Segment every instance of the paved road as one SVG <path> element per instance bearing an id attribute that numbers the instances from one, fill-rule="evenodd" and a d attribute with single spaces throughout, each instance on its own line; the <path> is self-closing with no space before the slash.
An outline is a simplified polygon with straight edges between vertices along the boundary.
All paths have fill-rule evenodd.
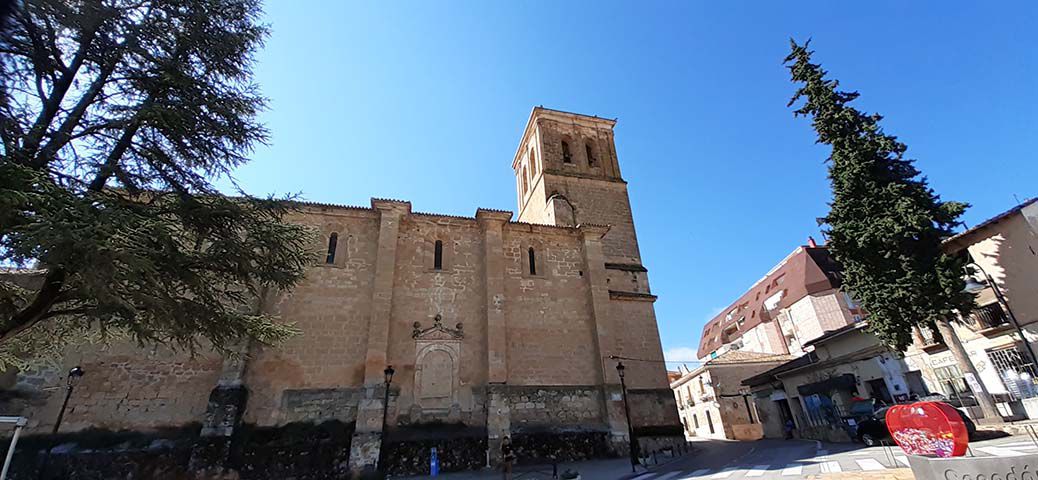
<path id="1" fill-rule="evenodd" d="M 653 471 L 630 477 L 639 480 L 680 480 L 693 479 L 726 480 L 785 480 L 822 474 L 837 474 L 847 472 L 875 472 L 908 467 L 908 460 L 899 447 L 865 447 L 859 444 L 832 443 L 798 440 L 763 440 L 754 442 L 704 441 L 695 443 L 699 450 L 691 455 L 661 466 Z M 1013 436 L 971 443 L 972 454 L 978 456 L 1013 456 L 1038 453 L 1038 446 L 1026 436 Z"/>

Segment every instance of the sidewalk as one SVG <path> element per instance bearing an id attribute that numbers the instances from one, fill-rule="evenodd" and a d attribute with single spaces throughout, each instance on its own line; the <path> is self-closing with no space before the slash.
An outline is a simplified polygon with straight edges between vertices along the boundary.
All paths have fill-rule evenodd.
<path id="1" fill-rule="evenodd" d="M 831 480 L 914 480 L 914 476 L 910 468 L 900 468 L 874 472 L 856 472 L 836 473 L 809 475 L 805 477 L 810 479 Z"/>
<path id="2" fill-rule="evenodd" d="M 977 427 L 978 431 L 1001 431 L 1013 435 L 1029 435 L 1033 432 L 1038 433 L 1038 420 L 1027 419 L 1011 422 L 1003 422 L 988 424 L 977 423 Z"/>
<path id="3" fill-rule="evenodd" d="M 558 471 L 560 475 L 568 469 L 581 473 L 582 479 L 618 480 L 630 475 L 630 460 L 626 458 L 618 458 L 575 462 L 567 462 L 558 464 Z M 552 478 L 552 465 L 521 465 L 513 468 L 513 480 L 539 480 Z M 475 471 L 443 473 L 434 478 L 448 480 L 499 480 L 503 477 L 500 470 L 493 469 Z M 433 478 L 427 475 L 422 476 L 393 477 L 393 479 L 412 480 Z M 643 472 L 643 468 L 639 468 L 639 472 Z"/>
<path id="4" fill-rule="evenodd" d="M 581 475 L 582 480 L 619 480 L 632 477 L 630 458 L 618 458 L 593 460 L 578 462 L 563 462 L 558 464 L 558 472 L 560 476 L 568 469 L 576 472 Z M 552 479 L 552 465 L 548 464 L 540 465 L 521 465 L 513 468 L 513 480 L 533 480 Z M 494 469 L 475 471 L 443 473 L 434 478 L 448 480 L 502 480 L 502 471 Z M 638 465 L 637 471 L 639 475 L 671 462 L 685 457 L 679 456 L 659 461 L 659 465 L 650 465 L 649 469 Z M 390 477 L 396 480 L 413 480 L 433 478 L 427 475 L 418 476 Z M 685 455 L 694 454 L 694 449 Z"/>

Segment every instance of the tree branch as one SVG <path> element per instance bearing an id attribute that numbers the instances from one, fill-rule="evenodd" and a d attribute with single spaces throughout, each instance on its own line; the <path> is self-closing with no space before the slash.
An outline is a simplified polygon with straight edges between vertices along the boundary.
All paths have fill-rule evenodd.
<path id="1" fill-rule="evenodd" d="M 50 48 L 50 53 L 59 69 L 63 72 L 68 72 L 68 67 L 61 58 L 61 51 L 56 42 L 57 35 L 52 24 L 50 17 L 45 17 L 44 22 L 46 27 L 48 44 Z"/>
<path id="2" fill-rule="evenodd" d="M 131 145 L 134 137 L 141 126 L 141 122 L 138 117 L 141 111 L 145 110 L 151 104 L 151 100 L 149 99 L 142 104 L 135 117 L 124 130 L 122 134 L 103 163 L 99 168 L 97 174 L 87 187 L 89 191 L 97 192 L 104 188 L 106 183 L 117 170 L 119 162 L 124 154 Z"/>
<path id="3" fill-rule="evenodd" d="M 0 327 L 0 343 L 31 327 L 44 318 L 49 310 L 57 302 L 66 278 L 66 274 L 62 268 L 50 268 L 45 276 L 42 288 L 37 293 L 32 303 L 21 310 Z"/>
<path id="4" fill-rule="evenodd" d="M 32 164 L 33 168 L 43 168 L 50 162 L 60 149 L 73 139 L 72 132 L 79 123 L 87 110 L 104 87 L 108 78 L 114 70 L 117 61 L 110 61 L 99 73 L 88 89 L 81 97 L 75 106 L 65 118 L 60 126 L 40 152 L 33 160 Z"/>
<path id="5" fill-rule="evenodd" d="M 58 113 L 63 100 L 85 60 L 88 50 L 95 37 L 101 21 L 96 18 L 88 24 L 80 37 L 77 51 L 68 67 L 53 84 L 50 96 L 40 96 L 44 106 L 26 137 L 22 147 L 25 162 L 34 156 L 46 133 L 47 127 L 51 124 Z M 27 28 L 35 29 L 30 15 L 26 7 L 25 12 Z"/>

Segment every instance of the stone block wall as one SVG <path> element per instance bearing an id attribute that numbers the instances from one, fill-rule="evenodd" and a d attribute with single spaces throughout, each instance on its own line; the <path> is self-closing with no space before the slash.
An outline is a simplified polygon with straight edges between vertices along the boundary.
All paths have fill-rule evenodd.
<path id="1" fill-rule="evenodd" d="M 663 426 L 675 428 L 680 435 L 681 425 L 678 415 L 676 402 L 672 390 L 666 389 L 628 389 L 628 399 L 630 407 L 632 422 L 636 428 L 653 427 L 659 427 Z"/>
<path id="2" fill-rule="evenodd" d="M 104 347 L 88 345 L 71 350 L 59 366 L 44 366 L 18 373 L 0 397 L 0 407 L 5 415 L 20 415 L 28 418 L 27 433 L 44 432 L 51 430 L 66 392 L 65 381 L 68 369 L 78 363 L 87 373 L 74 389 L 62 425 L 62 431 L 74 431 L 90 427 L 114 430 L 155 428 L 201 421 L 206 409 L 209 393 L 214 386 L 222 368 L 222 361 L 217 355 L 201 353 L 193 359 L 189 354 L 162 348 L 144 352 L 128 342 L 120 342 Z"/>
<path id="3" fill-rule="evenodd" d="M 507 383 L 511 385 L 588 385 L 600 381 L 598 361 L 594 350 L 595 332 L 588 303 L 588 285 L 581 266 L 581 246 L 575 230 L 520 224 L 505 225 L 503 240 L 505 260 L 505 279 L 504 283 L 507 350 Z M 530 275 L 528 269 L 528 248 L 534 248 L 538 266 L 537 275 Z"/>
<path id="4" fill-rule="evenodd" d="M 250 360 L 243 379 L 252 392 L 246 416 L 247 422 L 263 425 L 274 425 L 291 421 L 296 416 L 281 419 L 282 392 L 286 390 L 355 387 L 363 383 L 365 355 L 371 306 L 375 256 L 378 237 L 378 213 L 370 209 L 315 207 L 305 213 L 300 213 L 292 220 L 314 226 L 320 232 L 313 248 L 320 253 L 320 263 L 309 271 L 303 282 L 290 294 L 278 299 L 273 309 L 284 321 L 294 323 L 302 332 L 276 348 L 253 346 Z M 324 263 L 330 233 L 337 233 L 338 239 L 334 261 L 330 264 Z"/>
<path id="5" fill-rule="evenodd" d="M 612 322 L 616 347 L 615 354 L 625 357 L 650 360 L 652 361 L 626 361 L 626 382 L 629 389 L 669 389 L 665 366 L 663 362 L 662 349 L 652 302 L 647 301 L 627 300 L 612 300 L 609 305 L 610 318 Z M 607 361 L 606 366 L 615 370 L 615 361 Z M 675 406 L 673 421 L 678 422 Z"/>
<path id="6" fill-rule="evenodd" d="M 572 206 L 577 224 L 586 224 L 609 225 L 610 229 L 602 240 L 607 261 L 612 262 L 641 264 L 641 260 L 626 184 L 617 182 L 605 182 L 598 180 L 546 174 L 545 188 L 548 193 L 555 192 L 564 195 Z"/>
<path id="7" fill-rule="evenodd" d="M 477 401 L 478 393 L 487 380 L 486 327 L 483 321 L 486 297 L 483 273 L 485 257 L 483 250 L 483 233 L 476 219 L 427 214 L 413 214 L 402 219 L 396 253 L 397 261 L 394 276 L 389 331 L 388 362 L 397 370 L 393 382 L 401 391 L 400 412 L 408 415 L 412 424 L 428 420 L 477 422 L 482 425 L 482 404 Z M 423 393 L 418 387 L 419 346 L 412 336 L 417 321 L 419 330 L 434 326 L 438 314 L 444 327 L 454 330 L 460 323 L 462 335 L 452 356 L 437 380 L 453 384 L 451 398 L 422 400 Z M 434 269 L 434 246 L 436 241 L 443 242 L 442 269 Z M 458 410 L 451 415 L 450 408 Z"/>
<path id="8" fill-rule="evenodd" d="M 296 389 L 286 390 L 282 393 L 281 418 L 286 422 L 315 422 L 319 423 L 328 420 L 336 420 L 348 423 L 356 421 L 357 406 L 364 392 L 362 388 L 330 388 L 328 389 Z"/>
<path id="9" fill-rule="evenodd" d="M 605 428 L 601 388 L 594 386 L 574 386 L 570 387 L 550 386 L 540 387 L 527 386 L 523 387 L 511 387 L 506 390 L 510 408 L 512 430 L 519 431 L 532 427 L 548 427 L 558 430 L 575 427 L 598 428 Z"/>

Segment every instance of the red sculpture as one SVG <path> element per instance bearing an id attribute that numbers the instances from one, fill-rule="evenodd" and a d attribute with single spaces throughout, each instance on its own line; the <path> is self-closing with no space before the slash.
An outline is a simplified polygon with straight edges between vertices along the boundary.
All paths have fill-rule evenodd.
<path id="1" fill-rule="evenodd" d="M 893 406 L 886 412 L 886 423 L 893 439 L 907 454 L 918 455 L 930 455 L 940 457 L 962 456 L 966 453 L 968 442 L 968 432 L 958 412 L 947 403 L 926 401 Z"/>

